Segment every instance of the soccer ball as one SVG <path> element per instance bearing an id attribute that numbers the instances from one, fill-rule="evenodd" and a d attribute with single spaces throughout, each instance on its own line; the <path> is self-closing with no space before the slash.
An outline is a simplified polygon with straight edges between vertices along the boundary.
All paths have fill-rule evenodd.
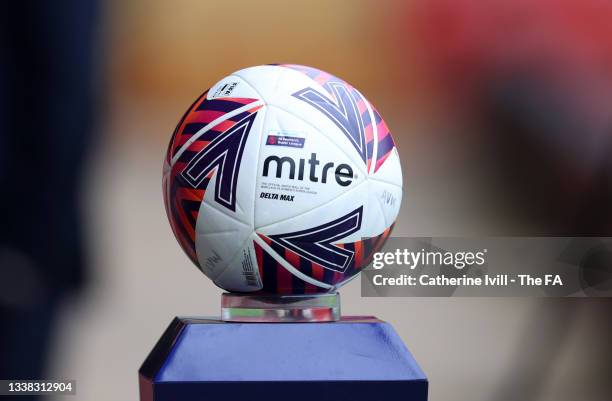
<path id="1" fill-rule="evenodd" d="M 218 286 L 229 291 L 280 294 L 308 294 L 334 291 L 364 268 L 389 235 L 399 211 L 402 194 L 402 178 L 398 153 L 389 130 L 378 112 L 360 92 L 345 82 L 323 71 L 300 65 L 265 65 L 243 69 L 225 77 L 198 98 L 187 111 L 175 129 L 168 148 L 163 170 L 163 192 L 166 211 L 173 231 L 182 248 L 194 263 Z"/>

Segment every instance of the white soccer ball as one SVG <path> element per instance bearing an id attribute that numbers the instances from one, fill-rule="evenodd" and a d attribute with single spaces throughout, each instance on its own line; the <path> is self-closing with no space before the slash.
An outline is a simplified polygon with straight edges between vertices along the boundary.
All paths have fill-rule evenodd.
<path id="1" fill-rule="evenodd" d="M 170 141 L 163 172 L 163 192 L 167 214 L 176 238 L 191 260 L 218 286 L 229 291 L 283 294 L 301 294 L 331 292 L 354 276 L 370 262 L 373 253 L 382 247 L 398 215 L 402 196 L 402 177 L 398 153 L 388 128 L 378 112 L 360 92 L 345 82 L 323 71 L 299 65 L 265 65 L 243 69 L 223 78 L 197 99 L 178 124 Z"/>

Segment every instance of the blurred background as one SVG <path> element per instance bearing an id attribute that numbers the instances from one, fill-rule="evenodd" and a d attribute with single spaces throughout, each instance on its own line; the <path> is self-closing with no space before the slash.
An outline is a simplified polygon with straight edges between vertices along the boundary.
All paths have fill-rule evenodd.
<path id="1" fill-rule="evenodd" d="M 0 17 L 0 378 L 76 378 L 78 400 L 138 399 L 137 369 L 174 315 L 217 315 L 220 291 L 196 269 L 178 247 L 167 222 L 161 196 L 161 166 L 168 139 L 182 114 L 198 95 L 223 76 L 246 66 L 271 63 L 298 63 L 323 69 L 352 83 L 383 113 L 401 153 L 405 189 L 402 209 L 394 234 L 418 236 L 569 236 L 612 236 L 612 3 L 599 0 L 521 0 L 501 2 L 483 0 L 251 2 L 61 0 L 53 3 L 29 0 L 8 4 Z M 357 280 L 342 290 L 344 314 L 372 314 L 392 322 L 430 378 L 430 400 L 611 400 L 612 372 L 612 302 L 607 299 L 361 299 Z"/>

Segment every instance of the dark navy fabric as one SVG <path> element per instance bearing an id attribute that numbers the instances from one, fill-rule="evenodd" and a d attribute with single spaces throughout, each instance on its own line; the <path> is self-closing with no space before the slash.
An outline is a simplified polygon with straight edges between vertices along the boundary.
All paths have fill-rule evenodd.
<path id="1" fill-rule="evenodd" d="M 190 324 L 186 326 L 161 370 L 157 373 L 156 382 L 169 381 L 227 381 L 246 380 L 250 381 L 267 380 L 405 380 L 425 379 L 425 376 L 393 328 L 387 322 L 373 322 L 286 324 L 268 323 L 264 324 L 242 323 L 208 324 Z"/>
<path id="2" fill-rule="evenodd" d="M 428 383 L 426 376 L 392 327 L 387 323 L 372 319 L 367 321 L 343 321 L 331 323 L 280 324 L 276 323 L 224 323 L 213 320 L 186 322 L 160 368 L 152 379 L 156 401 L 175 399 L 217 399 L 223 394 L 232 399 L 248 397 L 250 401 L 289 398 L 293 400 L 306 398 L 329 399 L 335 393 L 337 399 L 366 400 L 381 399 L 426 400 Z"/>

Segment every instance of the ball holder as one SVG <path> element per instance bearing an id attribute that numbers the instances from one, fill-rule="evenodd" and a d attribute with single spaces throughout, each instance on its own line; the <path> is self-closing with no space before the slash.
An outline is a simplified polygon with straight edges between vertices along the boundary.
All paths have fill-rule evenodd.
<path id="1" fill-rule="evenodd" d="M 382 400 L 427 401 L 428 385 L 427 378 L 390 324 L 369 316 L 340 317 L 340 298 L 338 294 L 314 296 L 267 296 L 231 294 L 222 295 L 221 319 L 177 317 L 172 321 L 139 370 L 140 401 L 277 400 L 305 401 L 320 400 L 341 401 Z"/>

